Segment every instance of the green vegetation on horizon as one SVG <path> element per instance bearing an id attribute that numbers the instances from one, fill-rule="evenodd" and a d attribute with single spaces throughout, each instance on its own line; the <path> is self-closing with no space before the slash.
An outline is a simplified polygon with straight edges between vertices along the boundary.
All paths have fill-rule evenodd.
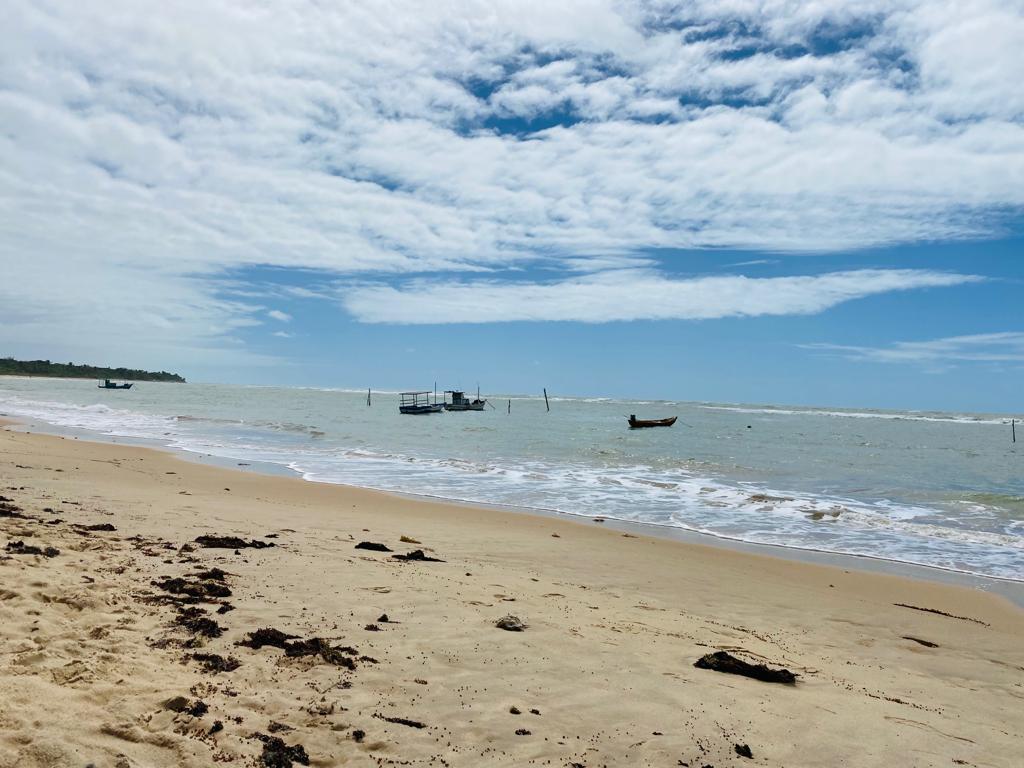
<path id="1" fill-rule="evenodd" d="M 86 365 L 77 365 L 71 362 L 65 363 L 53 363 L 48 360 L 20 361 L 9 357 L 0 359 L 0 375 L 42 376 L 60 378 L 84 378 L 171 382 L 185 383 L 185 379 L 179 375 L 165 371 L 153 372 L 138 369 L 101 367 Z"/>

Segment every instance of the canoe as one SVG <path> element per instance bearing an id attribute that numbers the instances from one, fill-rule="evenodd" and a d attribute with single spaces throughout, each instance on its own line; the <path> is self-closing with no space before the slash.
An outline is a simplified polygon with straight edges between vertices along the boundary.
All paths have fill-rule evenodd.
<path id="1" fill-rule="evenodd" d="M 631 415 L 628 420 L 631 429 L 639 428 L 658 427 L 671 427 L 676 421 L 678 417 L 673 417 L 661 419 L 645 420 L 640 420 Z"/>

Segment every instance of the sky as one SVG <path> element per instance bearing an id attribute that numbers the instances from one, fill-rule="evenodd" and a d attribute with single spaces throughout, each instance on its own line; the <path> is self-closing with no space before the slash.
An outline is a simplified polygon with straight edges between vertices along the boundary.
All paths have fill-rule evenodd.
<path id="1" fill-rule="evenodd" d="M 174 370 L 194 381 L 390 389 L 482 386 L 485 391 L 652 397 L 714 401 L 1024 412 L 1024 0 L 749 0 L 618 2 L 266 2 L 86 3 L 8 0 L 0 18 L 0 355 Z"/>

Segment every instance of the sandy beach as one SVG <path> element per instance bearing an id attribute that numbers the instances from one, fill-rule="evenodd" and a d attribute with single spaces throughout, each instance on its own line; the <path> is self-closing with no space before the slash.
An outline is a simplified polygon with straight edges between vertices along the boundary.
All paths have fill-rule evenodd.
<path id="1" fill-rule="evenodd" d="M 976 590 L 765 557 L 606 530 L 603 525 L 421 501 L 355 489 L 198 465 L 159 451 L 4 430 L 0 439 L 0 764 L 3 768 L 250 765 L 619 766 L 1013 766 L 1024 752 L 1024 613 L 1002 598 Z M 777 683 L 693 666 L 718 650 L 754 665 L 795 673 L 796 684 Z M 510 614 L 526 624 L 518 633 L 494 626 Z"/>

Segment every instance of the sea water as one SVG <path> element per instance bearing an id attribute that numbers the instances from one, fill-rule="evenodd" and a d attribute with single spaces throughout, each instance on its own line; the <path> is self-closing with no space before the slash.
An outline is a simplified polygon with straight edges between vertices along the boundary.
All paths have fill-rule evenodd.
<path id="1" fill-rule="evenodd" d="M 548 412 L 543 397 L 491 394 L 488 410 L 417 416 L 399 415 L 397 394 L 376 392 L 369 407 L 365 391 L 140 382 L 129 391 L 104 391 L 92 381 L 0 378 L 0 413 L 103 435 L 156 440 L 175 448 L 243 462 L 267 462 L 292 469 L 306 479 L 456 500 L 672 527 L 748 542 L 874 557 L 1012 580 L 1024 580 L 1024 427 L 1013 444 L 1009 415 L 804 408 L 552 396 Z M 640 418 L 679 417 L 673 428 L 629 430 L 625 419 L 632 412 Z"/>

